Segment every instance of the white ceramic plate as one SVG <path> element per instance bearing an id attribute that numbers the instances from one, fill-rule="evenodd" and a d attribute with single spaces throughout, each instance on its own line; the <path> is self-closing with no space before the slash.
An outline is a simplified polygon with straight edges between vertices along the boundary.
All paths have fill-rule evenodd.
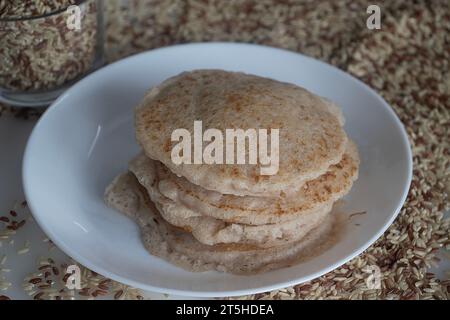
<path id="1" fill-rule="evenodd" d="M 343 264 L 362 252 L 378 238 L 394 220 L 406 197 L 410 184 L 412 169 L 411 153 L 406 134 L 400 121 L 383 99 L 366 85 L 347 74 L 327 64 L 299 54 L 278 49 L 254 45 L 227 43 L 206 43 L 173 46 L 139 54 L 110 65 L 92 74 L 75 85 L 59 98 L 42 117 L 30 137 L 24 157 L 23 170 L 24 188 L 29 205 L 36 220 L 51 239 L 65 252 L 79 262 L 97 272 L 118 281 L 147 290 L 175 294 L 206 297 L 250 294 L 289 286 L 313 279 Z M 133 108 L 143 96 L 147 89 L 180 72 L 200 68 L 216 68 L 251 73 L 297 84 L 338 103 L 343 109 L 346 119 L 346 131 L 358 144 L 362 160 L 359 179 L 346 199 L 345 212 L 367 211 L 365 215 L 356 216 L 349 220 L 347 232 L 341 241 L 321 255 L 303 264 L 259 275 L 249 276 L 238 276 L 216 272 L 190 273 L 148 254 L 141 243 L 137 226 L 123 215 L 105 206 L 103 199 L 104 188 L 117 174 L 126 170 L 128 160 L 138 152 L 133 129 Z"/>

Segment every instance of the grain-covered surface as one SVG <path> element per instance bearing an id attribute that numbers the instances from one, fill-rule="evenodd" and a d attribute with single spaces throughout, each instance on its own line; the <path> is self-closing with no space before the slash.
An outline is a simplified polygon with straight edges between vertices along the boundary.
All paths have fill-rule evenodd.
<path id="1" fill-rule="evenodd" d="M 449 66 L 450 56 L 450 8 L 447 0 L 415 1 L 380 1 L 382 20 L 382 30 L 368 30 L 365 26 L 368 1 L 288 1 L 261 0 L 249 1 L 233 1 L 129 0 L 131 8 L 125 7 L 122 1 L 110 0 L 108 4 L 109 23 L 107 41 L 107 61 L 113 61 L 130 54 L 148 49 L 177 43 L 197 41 L 236 41 L 257 43 L 280 47 L 303 53 L 335 65 L 361 79 L 380 93 L 394 109 L 406 127 L 413 148 L 414 164 L 413 180 L 407 201 L 395 222 L 381 238 L 364 253 L 338 269 L 310 282 L 294 287 L 267 293 L 243 297 L 247 299 L 306 299 L 311 298 L 340 299 L 356 298 L 375 299 L 449 299 L 450 280 L 440 280 L 428 270 L 438 262 L 437 251 L 450 245 L 448 220 L 443 219 L 443 213 L 449 209 L 448 194 L 450 190 L 449 174 L 450 82 Z M 381 289 L 368 290 L 365 279 L 369 276 L 367 266 L 378 265 L 382 270 Z M 36 110 L 15 110 L 1 107 L 0 114 L 24 117 L 36 117 Z"/>

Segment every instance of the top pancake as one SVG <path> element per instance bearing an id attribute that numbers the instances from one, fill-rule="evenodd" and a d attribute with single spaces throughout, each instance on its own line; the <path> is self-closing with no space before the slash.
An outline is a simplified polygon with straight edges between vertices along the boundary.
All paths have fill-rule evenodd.
<path id="1" fill-rule="evenodd" d="M 347 137 L 342 127 L 343 118 L 336 106 L 298 86 L 269 79 L 241 73 L 212 70 L 199 70 L 191 72 L 186 72 L 167 80 L 147 93 L 144 99 L 137 108 L 135 118 L 137 139 L 148 157 L 160 161 L 176 174 L 206 189 L 217 191 L 223 194 L 263 196 L 275 196 L 299 189 L 306 181 L 314 179 L 326 172 L 330 166 L 340 161 L 345 149 Z M 276 175 L 260 175 L 260 165 L 225 164 L 221 165 L 193 164 L 175 165 L 171 159 L 171 151 L 176 142 L 171 143 L 171 134 L 176 129 L 184 128 L 194 136 L 193 127 L 196 120 L 203 120 L 203 131 L 210 128 L 220 129 L 224 134 L 225 129 L 273 129 L 279 129 L 279 169 Z M 203 143 L 204 148 L 208 143 Z"/>

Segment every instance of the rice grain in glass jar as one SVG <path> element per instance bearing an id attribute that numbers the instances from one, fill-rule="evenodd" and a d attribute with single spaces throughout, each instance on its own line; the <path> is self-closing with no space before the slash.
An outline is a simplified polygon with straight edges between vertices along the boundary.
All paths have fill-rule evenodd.
<path id="1" fill-rule="evenodd" d="M 0 101 L 16 106 L 44 106 L 49 104 L 71 85 L 78 80 L 103 64 L 103 7 L 102 0 L 0 0 Z"/>

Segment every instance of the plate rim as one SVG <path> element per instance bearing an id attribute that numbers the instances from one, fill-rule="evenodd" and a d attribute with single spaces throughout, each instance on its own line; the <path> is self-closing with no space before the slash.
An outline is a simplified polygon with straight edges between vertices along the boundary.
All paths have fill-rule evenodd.
<path id="1" fill-rule="evenodd" d="M 317 278 L 339 267 L 358 256 L 366 250 L 378 239 L 384 234 L 398 216 L 407 198 L 411 185 L 413 168 L 412 151 L 408 136 L 404 126 L 393 109 L 376 91 L 360 80 L 348 73 L 330 64 L 303 54 L 285 49 L 256 44 L 233 42 L 195 42 L 191 43 L 173 45 L 146 51 L 126 57 L 103 67 L 90 74 L 76 83 L 55 100 L 40 118 L 34 127 L 27 141 L 22 163 L 22 183 L 27 203 L 34 218 L 43 231 L 62 251 L 79 263 L 93 271 L 113 280 L 138 288 L 154 292 L 191 297 L 225 297 L 247 295 L 270 291 L 295 285 Z M 37 213 L 37 205 L 29 195 L 31 186 L 28 182 L 28 167 L 32 160 L 30 152 L 31 146 L 36 138 L 37 133 L 49 115 L 59 110 L 58 107 L 65 98 L 70 95 L 72 90 L 85 80 L 114 66 L 126 63 L 141 56 L 150 55 L 155 52 L 176 50 L 195 46 L 200 47 L 223 46 L 240 47 L 244 49 L 249 48 L 264 50 L 273 50 L 281 53 L 300 56 L 304 59 L 311 60 L 329 68 L 362 87 L 375 98 L 391 116 L 399 130 L 403 142 L 407 160 L 406 164 L 407 176 L 402 196 L 398 199 L 397 208 L 376 234 L 369 239 L 358 249 L 348 256 L 329 266 L 302 278 L 295 278 L 291 280 L 263 286 L 244 289 L 221 291 L 199 291 L 165 288 L 142 283 L 119 275 L 90 263 L 90 261 L 79 255 L 60 241 Z"/>

